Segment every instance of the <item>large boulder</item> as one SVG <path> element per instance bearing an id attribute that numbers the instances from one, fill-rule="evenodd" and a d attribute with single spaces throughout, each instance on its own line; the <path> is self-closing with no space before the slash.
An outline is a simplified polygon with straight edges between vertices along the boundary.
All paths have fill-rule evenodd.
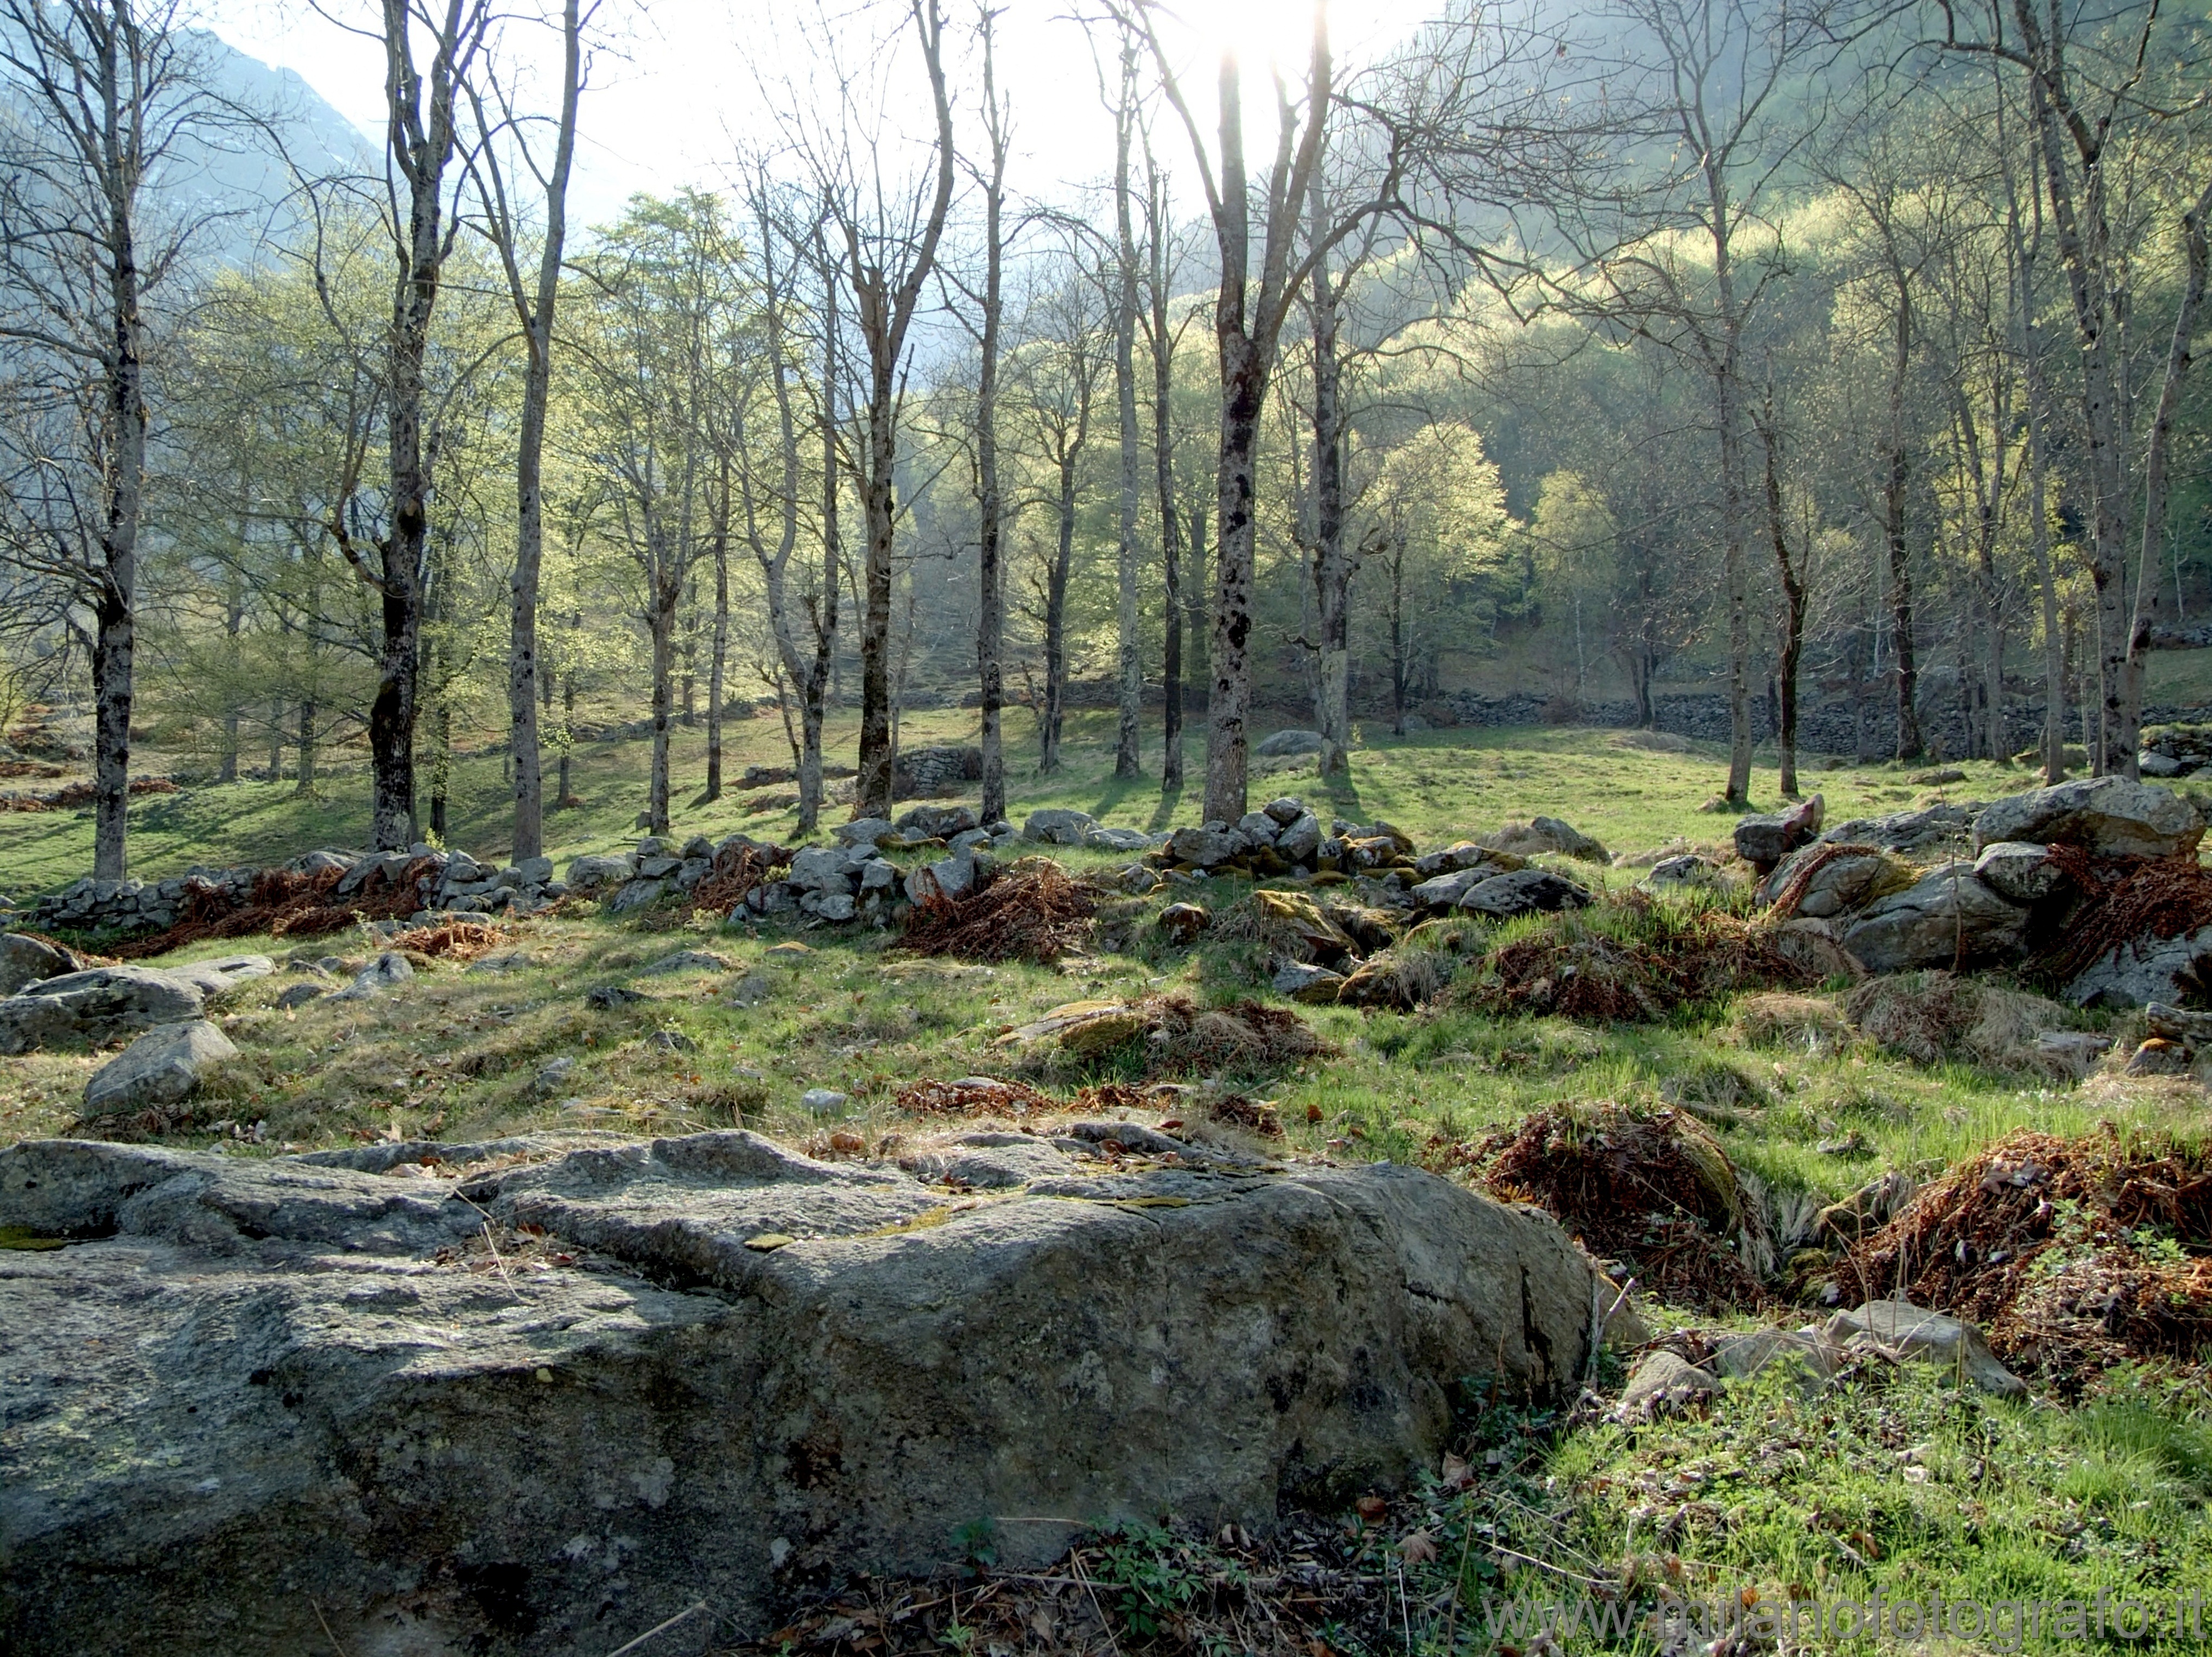
<path id="1" fill-rule="evenodd" d="M 1022 837 L 1029 840 L 1067 846 L 1082 846 L 1088 832 L 1098 826 L 1096 819 L 1087 813 L 1068 808 L 1044 808 L 1030 813 L 1025 821 Z"/>
<path id="2" fill-rule="evenodd" d="M 1887 973 L 1917 967 L 1980 964 L 2016 953 L 2021 947 L 2027 913 L 1998 896 L 1976 877 L 1970 864 L 1957 861 L 1932 868 L 1911 887 L 1877 900 L 1860 914 L 1843 937 L 1844 947 L 1871 972 Z"/>
<path id="3" fill-rule="evenodd" d="M 1327 740 L 1321 733 L 1305 729 L 1287 729 L 1274 733 L 1256 744 L 1252 749 L 1253 756 L 1261 758 L 1286 758 L 1321 753 L 1327 748 Z"/>
<path id="4" fill-rule="evenodd" d="M 580 895 L 589 895 L 627 883 L 635 873 L 635 860 L 627 854 L 579 856 L 570 862 L 566 881 L 571 891 Z"/>
<path id="5" fill-rule="evenodd" d="M 2194 806 L 2171 790 L 2114 776 L 2076 780 L 1997 801 L 1984 809 L 1973 825 L 1977 850 L 2001 842 L 2070 844 L 2102 856 L 2162 857 L 2195 851 L 2204 832 L 2204 823 Z"/>
<path id="6" fill-rule="evenodd" d="M 1171 862 L 1187 863 L 1201 869 L 1210 869 L 1227 863 L 1244 853 L 1246 844 L 1238 831 L 1224 824 L 1212 823 L 1200 826 L 1179 828 L 1172 833 L 1164 850 Z"/>
<path id="7" fill-rule="evenodd" d="M 215 1066 L 238 1055 L 238 1050 L 216 1025 L 204 1019 L 162 1026 L 143 1034 L 89 1079 L 84 1093 L 84 1116 L 90 1118 L 149 1109 L 162 1110 L 189 1100 Z"/>
<path id="8" fill-rule="evenodd" d="M 1480 840 L 1487 849 L 1522 856 L 1554 853 L 1601 864 L 1610 863 L 1610 855 L 1601 844 L 1558 818 L 1539 815 L 1526 823 L 1509 823 Z"/>
<path id="9" fill-rule="evenodd" d="M 0 935 L 0 996 L 10 996 L 30 984 L 78 971 L 79 964 L 71 952 L 39 938 L 13 933 Z"/>
<path id="10" fill-rule="evenodd" d="M 0 1054 L 18 1054 L 55 1046 L 98 1045 L 163 1025 L 199 1019 L 214 987 L 219 991 L 229 980 L 217 963 L 198 969 L 172 970 L 131 966 L 95 968 L 40 980 L 0 1002 Z M 240 958 L 260 962 L 266 967 L 266 958 Z"/>
<path id="11" fill-rule="evenodd" d="M 1770 906 L 1786 898 L 1791 900 L 1781 908 L 1777 918 L 1830 918 L 1860 908 L 1886 893 L 1911 886 L 1914 874 L 1898 860 L 1871 846 L 1841 846 L 1826 843 L 1803 846 L 1780 862 L 1759 886 L 1757 900 Z"/>
<path id="12" fill-rule="evenodd" d="M 1492 876 L 1469 887 L 1457 899 L 1457 908 L 1462 912 L 1505 920 L 1529 913 L 1580 908 L 1590 904 L 1591 893 L 1578 883 L 1547 870 L 1532 868 Z"/>
<path id="13" fill-rule="evenodd" d="M 0 1437 L 0 1538 L 8 1561 L 0 1646 L 19 1657 L 142 1649 L 187 1657 L 340 1650 L 599 1657 L 704 1600 L 721 1627 L 768 1629 L 823 1574 L 922 1571 L 959 1561 L 963 1535 L 994 1519 L 1001 1565 L 1048 1561 L 1087 1522 L 1176 1513 L 1201 1524 L 1267 1527 L 1281 1505 L 1407 1484 L 1443 1450 L 1465 1379 L 1517 1404 L 1571 1399 L 1585 1369 L 1601 1278 L 1554 1222 L 1407 1167 L 1116 1173 L 1033 1142 L 1002 1197 L 947 1208 L 945 1188 L 890 1167 L 815 1163 L 744 1132 L 568 1151 L 528 1146 L 463 1184 L 433 1176 L 488 1148 L 406 1145 L 267 1161 L 51 1140 L 0 1150 L 0 1222 L 76 1245 L 11 1254 L 0 1288 L 9 1430 Z"/>
<path id="14" fill-rule="evenodd" d="M 1831 827 L 1821 838 L 1830 844 L 1866 844 L 1908 854 L 1925 853 L 1954 845 L 1963 846 L 1970 836 L 1974 813 L 1967 806 L 1941 803 L 1918 810 L 1891 813 L 1877 818 L 1851 819 Z"/>

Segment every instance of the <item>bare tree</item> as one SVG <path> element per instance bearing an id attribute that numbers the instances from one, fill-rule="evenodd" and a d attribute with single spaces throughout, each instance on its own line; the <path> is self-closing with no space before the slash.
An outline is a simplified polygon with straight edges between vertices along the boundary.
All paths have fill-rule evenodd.
<path id="1" fill-rule="evenodd" d="M 1183 324 L 1170 326 L 1169 290 L 1172 267 L 1168 204 L 1164 183 L 1148 138 L 1146 145 L 1147 247 L 1147 341 L 1153 372 L 1155 480 L 1161 536 L 1164 587 L 1162 792 L 1171 793 L 1182 787 L 1183 655 L 1185 596 L 1182 511 L 1176 484 L 1173 387 L 1174 358 Z"/>
<path id="2" fill-rule="evenodd" d="M 386 224 L 395 262 L 385 387 L 388 465 L 385 531 L 365 543 L 349 518 L 335 513 L 328 527 L 338 550 L 380 602 L 382 633 L 378 687 L 369 711 L 373 838 L 380 850 L 404 849 L 416 837 L 415 745 L 424 590 L 428 571 L 431 461 L 424 443 L 425 362 L 445 265 L 461 225 L 446 201 L 447 174 L 456 151 L 456 106 L 483 44 L 489 16 L 487 0 L 382 0 L 387 132 Z M 427 82 L 416 59 L 417 30 L 425 33 L 429 56 Z"/>
<path id="3" fill-rule="evenodd" d="M 1117 722 L 1114 776 L 1130 779 L 1140 774 L 1139 730 L 1141 719 L 1142 679 L 1138 590 L 1139 466 L 1134 350 L 1139 293 L 1139 254 L 1133 228 L 1131 156 L 1138 116 L 1138 41 L 1125 21 L 1121 31 L 1118 92 L 1111 100 L 1115 125 L 1116 155 L 1114 186 L 1116 233 L 1114 313 L 1119 471 L 1116 631 L 1117 643 Z"/>
<path id="4" fill-rule="evenodd" d="M 909 0 L 908 9 L 927 80 L 934 117 L 930 168 L 914 189 L 902 192 L 886 174 L 890 162 L 880 146 L 870 146 L 868 176 L 862 178 L 852 145 L 856 132 L 875 129 L 860 119 L 851 81 L 842 82 L 837 107 L 848 121 L 840 135 L 802 134 L 799 145 L 814 173 L 841 250 L 840 272 L 853 300 L 853 318 L 866 358 L 859 433 L 849 456 L 866 527 L 861 631 L 862 704 L 855 816 L 888 815 L 893 798 L 893 739 L 889 643 L 892 600 L 896 474 L 910 326 L 934 264 L 951 204 L 957 162 L 939 0 Z"/>
<path id="5" fill-rule="evenodd" d="M 598 9 L 580 9 L 579 0 L 562 0 L 561 101 L 550 165 L 541 169 L 511 101 L 500 95 L 500 120 L 495 129 L 475 87 L 468 88 L 479 139 L 474 155 L 484 231 L 498 253 L 526 351 L 516 454 L 517 539 L 512 575 L 508 691 L 513 765 L 513 856 L 518 861 L 539 856 L 543 850 L 543 789 L 538 714 L 538 609 L 543 557 L 543 449 L 551 375 L 552 340 L 566 231 L 566 200 L 574 151 L 580 95 L 588 78 L 581 48 L 583 29 Z M 534 289 L 526 286 L 520 265 L 522 231 L 500 155 L 500 137 L 510 137 L 543 196 L 544 209 Z"/>
<path id="6" fill-rule="evenodd" d="M 0 125 L 0 338 L 10 346 L 0 381 L 6 428 L 0 435 L 0 555 L 51 596 L 51 603 L 10 595 L 15 624 L 57 618 L 83 639 L 94 685 L 94 876 L 113 880 L 127 874 L 127 802 L 142 530 L 149 466 L 149 298 L 175 275 L 186 251 L 185 232 L 149 222 L 148 184 L 188 147 L 240 118 L 202 85 L 192 40 L 173 0 L 0 0 L 0 65 L 12 106 Z"/>

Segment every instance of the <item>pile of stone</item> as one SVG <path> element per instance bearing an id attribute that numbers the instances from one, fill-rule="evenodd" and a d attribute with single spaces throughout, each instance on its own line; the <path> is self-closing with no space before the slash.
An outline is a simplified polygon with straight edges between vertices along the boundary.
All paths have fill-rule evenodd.
<path id="1" fill-rule="evenodd" d="M 1758 894 L 1780 920 L 1818 923 L 1871 973 L 2018 963 L 2037 943 L 2062 937 L 2090 896 L 2050 854 L 2055 844 L 2075 848 L 2094 860 L 2170 858 L 2195 852 L 2206 826 L 2194 807 L 2168 789 L 2107 776 L 2006 797 L 1985 807 L 1945 807 L 1838 825 L 1814 840 L 1819 813 L 1805 809 L 1778 835 L 1776 819 L 1748 819 L 1738 828 L 1737 850 L 1765 875 Z M 2140 1006 L 2150 1002 L 2178 1002 L 2212 964 L 2212 928 L 2173 939 L 2132 941 L 2112 947 L 2073 979 L 2063 994 L 2075 1005 Z M 1917 867 L 1899 856 L 1947 845 L 1955 839 L 1966 855 Z"/>
<path id="2" fill-rule="evenodd" d="M 411 868 L 419 906 L 404 924 L 431 924 L 452 917 L 536 913 L 567 893 L 570 887 L 556 879 L 553 860 L 540 856 L 500 867 L 479 862 L 467 854 L 417 844 L 404 851 L 365 854 L 331 849 L 313 850 L 282 866 L 288 874 L 313 875 L 343 870 L 329 892 L 338 905 L 368 888 L 405 878 Z M 116 936 L 167 931 L 185 918 L 188 904 L 202 916 L 246 907 L 264 870 L 256 866 L 222 868 L 195 868 L 185 874 L 153 882 L 86 879 L 34 900 L 13 917 L 17 924 L 42 931 Z M 386 922 L 383 929 L 393 930 L 400 923 Z"/>
<path id="3" fill-rule="evenodd" d="M 2179 723 L 2162 727 L 2147 734 L 2137 759 L 2142 776 L 2160 780 L 2193 776 L 2212 764 L 2212 724 Z"/>

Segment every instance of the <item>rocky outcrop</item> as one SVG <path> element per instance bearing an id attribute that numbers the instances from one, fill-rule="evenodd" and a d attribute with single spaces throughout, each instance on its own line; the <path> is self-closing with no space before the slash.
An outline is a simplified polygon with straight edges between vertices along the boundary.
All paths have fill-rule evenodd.
<path id="1" fill-rule="evenodd" d="M 80 964 L 71 952 L 42 940 L 18 934 L 0 935 L 0 997 L 11 996 L 33 982 L 77 971 Z"/>
<path id="2" fill-rule="evenodd" d="M 744 1132 L 546 1153 L 459 1181 L 422 1178 L 422 1161 L 480 1155 L 489 1148 L 386 1147 L 269 1161 L 53 1141 L 0 1150 L 0 1224 L 81 1242 L 0 1258 L 0 1347 L 10 1380 L 9 1431 L 0 1441 L 1 1645 L 21 1657 L 131 1649 L 243 1657 L 330 1648 L 599 1657 L 703 1599 L 728 1629 L 764 1629 L 812 1572 L 922 1570 L 957 1557 L 963 1528 L 994 1519 L 1002 1563 L 1051 1558 L 1081 1520 L 1162 1514 L 1265 1528 L 1283 1500 L 1328 1498 L 1407 1480 L 1442 1449 L 1463 1378 L 1516 1401 L 1571 1398 L 1585 1366 L 1601 1279 L 1555 1224 L 1407 1167 L 1119 1173 L 1047 1141 L 965 1149 L 1019 1179 L 963 1198 L 893 1167 L 818 1164 Z M 488 1221 L 506 1230 L 497 1263 L 474 1244 Z"/>
<path id="3" fill-rule="evenodd" d="M 210 1000 L 219 1000 L 238 984 L 273 972 L 273 965 L 266 956 L 246 955 L 164 969 L 132 966 L 95 968 L 38 981 L 0 1002 L 0 1054 L 16 1054 L 56 1047 L 97 1046 L 163 1025 L 198 1020 Z"/>
<path id="4" fill-rule="evenodd" d="M 2111 776 L 2070 782 L 2003 799 L 1988 807 L 1975 822 L 1974 837 L 1977 850 L 2001 841 L 2076 845 L 2098 856 L 2165 857 L 2195 850 L 2203 837 L 2205 825 L 2194 807 L 2169 789 Z"/>
<path id="5" fill-rule="evenodd" d="M 1747 816 L 1737 823 L 1733 838 L 1738 855 L 1763 874 L 1775 867 L 1792 850 L 1819 835 L 1825 810 L 1824 796 L 1817 795 L 1785 812 Z"/>

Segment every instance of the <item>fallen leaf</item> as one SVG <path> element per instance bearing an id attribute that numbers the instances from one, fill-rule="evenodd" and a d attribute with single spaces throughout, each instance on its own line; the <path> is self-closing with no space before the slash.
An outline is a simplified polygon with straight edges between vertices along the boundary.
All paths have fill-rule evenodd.
<path id="1" fill-rule="evenodd" d="M 1355 1504 L 1356 1510 L 1361 1518 L 1372 1521 L 1382 1518 L 1387 1512 L 1388 1503 L 1382 1496 L 1370 1495 L 1359 1497 Z"/>
<path id="2" fill-rule="evenodd" d="M 1431 1563 L 1438 1557 L 1438 1548 L 1433 1538 L 1425 1530 L 1414 1530 L 1401 1539 L 1397 1546 L 1407 1564 L 1410 1566 Z"/>
<path id="3" fill-rule="evenodd" d="M 798 1240 L 791 1235 L 777 1233 L 763 1233 L 746 1239 L 744 1246 L 750 1250 L 764 1252 L 777 1250 L 795 1243 Z"/>
<path id="4" fill-rule="evenodd" d="M 1319 1123 L 1323 1119 L 1324 1112 L 1317 1104 L 1310 1103 L 1306 1108 L 1306 1118 L 1309 1123 Z"/>
<path id="5" fill-rule="evenodd" d="M 1455 1489 L 1464 1489 L 1474 1482 L 1474 1474 L 1470 1465 L 1465 1459 L 1447 1451 L 1443 1458 L 1441 1477 L 1445 1485 Z"/>

